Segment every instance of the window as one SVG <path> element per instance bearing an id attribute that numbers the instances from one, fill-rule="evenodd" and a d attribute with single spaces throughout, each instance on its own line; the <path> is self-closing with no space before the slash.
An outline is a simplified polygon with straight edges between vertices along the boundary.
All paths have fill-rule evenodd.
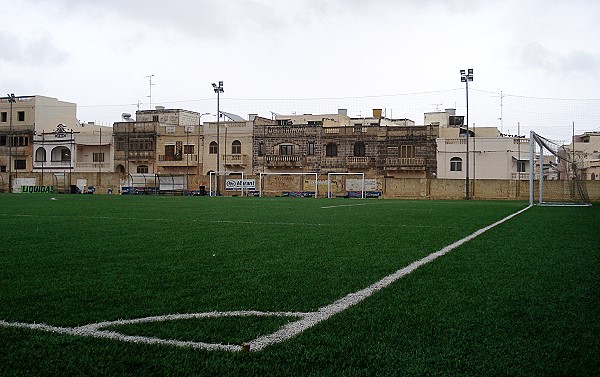
<path id="1" fill-rule="evenodd" d="M 134 151 L 138 151 L 145 150 L 145 151 L 154 150 L 154 140 L 151 138 L 133 138 L 129 139 L 129 149 Z M 119 145 L 120 143 L 118 140 L 117 144 L 118 148 L 123 146 L 124 145 Z M 123 149 L 117 149 L 120 150 L 125 150 Z"/>
<path id="2" fill-rule="evenodd" d="M 46 151 L 45 149 L 40 147 L 36 150 L 35 159 L 38 162 L 45 162 L 46 160 Z"/>
<path id="3" fill-rule="evenodd" d="M 195 149 L 193 144 L 186 144 L 188 145 L 184 145 L 183 149 L 183 153 L 186 154 L 194 154 L 194 149 Z"/>
<path id="4" fill-rule="evenodd" d="M 307 155 L 315 155 L 315 142 L 312 142 L 312 141 L 308 143 Z"/>
<path id="5" fill-rule="evenodd" d="M 353 152 L 355 157 L 364 157 L 365 155 L 365 146 L 364 142 L 360 141 L 354 144 L 354 152 Z"/>
<path id="6" fill-rule="evenodd" d="M 209 144 L 209 154 L 217 154 L 218 144 L 214 141 Z"/>
<path id="7" fill-rule="evenodd" d="M 94 152 L 93 155 L 93 162 L 99 162 L 101 163 L 105 161 L 104 158 L 104 156 L 105 154 L 101 152 Z"/>
<path id="8" fill-rule="evenodd" d="M 258 156 L 264 156 L 266 153 L 266 148 L 264 142 L 261 141 L 259 144 L 258 152 Z"/>
<path id="9" fill-rule="evenodd" d="M 152 117 L 152 121 L 155 122 L 159 122 L 159 115 L 153 115 Z"/>
<path id="10" fill-rule="evenodd" d="M 7 140 L 7 136 L 3 135 L 1 135 L 0 138 L 0 146 L 6 146 L 7 144 L 6 145 Z"/>
<path id="11" fill-rule="evenodd" d="M 144 174 L 144 173 L 148 173 L 148 166 L 146 165 L 141 165 L 137 166 L 137 173 Z"/>
<path id="12" fill-rule="evenodd" d="M 337 144 L 333 143 L 328 143 L 326 146 L 326 156 L 329 157 L 333 157 L 337 156 Z"/>
<path id="13" fill-rule="evenodd" d="M 174 156 L 175 154 L 175 145 L 165 145 L 165 155 L 168 156 Z"/>
<path id="14" fill-rule="evenodd" d="M 6 165 L 0 165 L 0 172 L 4 172 L 8 171 L 6 169 Z"/>
<path id="15" fill-rule="evenodd" d="M 454 157 L 450 159 L 450 171 L 462 171 L 462 159 L 458 157 Z"/>
<path id="16" fill-rule="evenodd" d="M 13 136 L 12 141 L 12 146 L 28 146 L 28 136 Z"/>
<path id="17" fill-rule="evenodd" d="M 521 172 L 526 172 L 526 161 L 517 161 L 517 172 L 523 173 Z"/>
<path id="18" fill-rule="evenodd" d="M 400 148 L 400 156 L 398 157 L 405 158 L 415 158 L 415 149 L 413 145 L 401 145 Z"/>
<path id="19" fill-rule="evenodd" d="M 17 113 L 17 117 L 19 122 L 24 122 L 25 120 L 25 112 L 23 111 L 18 111 Z"/>
<path id="20" fill-rule="evenodd" d="M 6 123 L 8 121 L 7 112 L 1 112 L 0 115 L 0 121 Z"/>
<path id="21" fill-rule="evenodd" d="M 284 145 L 280 145 L 280 155 L 293 155 L 294 153 L 294 146 L 290 144 L 286 144 Z"/>
<path id="22" fill-rule="evenodd" d="M 231 149 L 231 153 L 234 154 L 241 154 L 241 142 L 237 140 L 236 140 L 232 142 Z"/>
<path id="23" fill-rule="evenodd" d="M 20 160 L 14 160 L 14 169 L 17 170 L 22 170 L 26 169 L 26 160 L 22 159 L 18 159 Z"/>

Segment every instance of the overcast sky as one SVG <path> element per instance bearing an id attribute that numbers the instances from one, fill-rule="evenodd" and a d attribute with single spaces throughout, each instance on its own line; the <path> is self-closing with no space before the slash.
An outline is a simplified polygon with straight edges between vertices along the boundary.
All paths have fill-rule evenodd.
<path id="1" fill-rule="evenodd" d="M 600 0 L 545 1 L 541 0 L 175 0 L 167 1 L 125 0 L 2 0 L 2 27 L 0 31 L 0 86 L 4 92 L 19 95 L 46 95 L 78 104 L 78 117 L 84 121 L 119 122 L 122 111 L 134 113 L 139 101 L 141 110 L 149 107 L 149 75 L 153 74 L 152 104 L 215 114 L 212 82 L 224 80 L 223 100 L 227 110 L 271 116 L 269 111 L 334 112 L 340 107 L 349 107 L 349 115 L 366 115 L 370 107 L 387 107 L 386 96 L 439 91 L 452 94 L 440 99 L 424 95 L 407 96 L 409 104 L 389 105 L 394 117 L 408 117 L 422 124 L 421 110 L 454 107 L 464 114 L 464 85 L 460 81 L 459 69 L 474 68 L 475 80 L 470 84 L 473 122 L 489 123 L 500 118 L 500 91 L 509 96 L 504 104 L 506 127 L 513 126 L 520 116 L 511 113 L 511 103 L 524 107 L 525 97 L 564 99 L 595 99 L 585 122 L 575 115 L 565 118 L 578 121 L 578 129 L 591 130 L 600 127 L 600 89 Z M 581 101 L 568 101 L 564 111 L 580 111 Z M 310 107 L 315 103 L 321 104 L 318 110 Z M 293 99 L 314 99 L 307 103 Z M 361 101 L 365 96 L 376 102 Z M 540 105 L 554 107 L 550 101 Z"/>

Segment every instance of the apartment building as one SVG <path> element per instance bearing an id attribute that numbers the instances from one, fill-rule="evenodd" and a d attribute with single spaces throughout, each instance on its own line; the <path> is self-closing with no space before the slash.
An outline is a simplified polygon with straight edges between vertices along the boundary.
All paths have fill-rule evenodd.
<path id="1" fill-rule="evenodd" d="M 76 104 L 59 100 L 55 98 L 42 96 L 19 96 L 11 103 L 8 98 L 0 98 L 0 173 L 7 173 L 6 187 L 13 185 L 23 173 L 42 173 L 39 184 L 43 184 L 45 173 L 49 173 L 55 182 L 64 181 L 65 174 L 77 172 L 93 172 L 112 171 L 112 139 L 110 130 L 92 123 L 82 125 L 76 118 Z"/>
<path id="2" fill-rule="evenodd" d="M 438 126 L 416 126 L 413 120 L 405 119 L 391 119 L 382 116 L 380 109 L 375 109 L 371 117 L 348 117 L 346 109 L 341 109 L 335 114 L 276 115 L 274 123 L 265 125 L 254 129 L 254 149 L 253 172 L 315 172 L 324 174 L 330 172 L 361 172 L 373 177 L 380 175 L 392 177 L 423 178 L 435 173 L 435 141 L 438 131 Z"/>
<path id="3" fill-rule="evenodd" d="M 172 177 L 172 184 L 183 188 L 196 187 L 202 170 L 201 152 L 202 148 L 202 136 L 199 113 L 191 111 L 178 109 L 166 109 L 160 105 L 153 110 L 138 110 L 134 121 L 129 114 L 123 114 L 123 121 L 113 123 L 113 135 L 115 142 L 115 170 L 131 181 L 134 176 L 141 175 L 153 176 L 159 175 Z M 130 181 L 129 185 L 136 185 Z"/>
<path id="4" fill-rule="evenodd" d="M 443 112 L 425 113 L 425 120 L 441 124 L 439 137 L 436 141 L 437 148 L 436 158 L 437 162 L 437 178 L 444 179 L 465 179 L 467 168 L 471 179 L 528 180 L 530 168 L 529 163 L 530 149 L 530 142 L 528 138 L 517 136 L 509 137 L 502 135 L 496 127 L 480 127 L 467 129 L 462 123 L 462 119 L 456 116 L 453 109 L 447 109 Z M 468 146 L 468 167 L 467 164 L 467 142 Z"/>

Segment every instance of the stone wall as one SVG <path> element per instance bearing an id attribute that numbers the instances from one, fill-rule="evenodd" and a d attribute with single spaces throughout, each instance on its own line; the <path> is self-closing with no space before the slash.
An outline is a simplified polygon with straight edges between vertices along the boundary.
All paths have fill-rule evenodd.
<path id="1" fill-rule="evenodd" d="M 383 198 L 414 199 L 442 199 L 459 200 L 465 198 L 465 180 L 435 179 L 422 179 L 382 178 L 376 180 L 377 191 L 381 192 Z M 529 181 L 501 180 L 473 180 L 470 184 L 471 197 L 476 200 L 529 200 Z M 119 193 L 121 182 L 126 181 L 126 177 L 118 173 L 86 173 L 66 172 L 64 176 L 65 188 L 69 185 L 77 185 L 77 181 L 86 180 L 86 186 L 96 186 L 96 194 L 106 194 L 111 187 L 114 194 Z M 281 196 L 283 191 L 314 191 L 314 175 L 289 175 L 287 176 L 270 176 L 264 180 L 263 195 L 268 196 Z M 34 178 L 37 186 L 61 186 L 61 173 L 54 174 L 46 172 L 42 178 L 42 173 L 25 173 L 13 174 L 13 178 Z M 571 191 L 572 181 L 543 181 L 546 186 L 544 198 L 549 200 L 566 195 Z M 600 202 L 600 181 L 590 181 L 585 182 L 588 194 L 592 202 Z M 197 189 L 196 185 L 205 185 L 208 191 L 209 181 L 207 176 L 200 176 L 201 180 L 197 181 L 195 176 L 190 176 L 190 189 Z M 319 197 L 324 197 L 326 193 L 327 181 L 327 175 L 319 175 Z M 0 173 L 0 192 L 8 192 L 8 178 L 7 173 Z M 238 174 L 229 177 L 221 176 L 221 187 L 225 188 L 225 179 L 230 178 L 241 178 Z M 258 176 L 250 175 L 244 179 L 256 179 L 256 189 L 259 189 Z M 223 189 L 221 195 L 239 195 L 239 192 L 228 192 Z M 539 186 L 536 180 L 534 189 L 537 197 Z M 356 176 L 336 178 L 340 180 L 348 178 L 356 179 Z M 338 182 L 334 187 L 339 187 L 343 191 L 343 185 Z M 310 179 L 313 183 L 306 183 Z"/>

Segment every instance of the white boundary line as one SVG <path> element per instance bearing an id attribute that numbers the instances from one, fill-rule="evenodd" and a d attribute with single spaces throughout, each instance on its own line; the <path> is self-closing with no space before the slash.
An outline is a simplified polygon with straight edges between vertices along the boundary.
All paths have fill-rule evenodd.
<path id="1" fill-rule="evenodd" d="M 128 320 L 107 321 L 76 327 L 58 327 L 46 324 L 0 321 L 0 327 L 23 328 L 71 335 L 110 339 L 136 343 L 157 344 L 211 350 L 238 351 L 246 350 L 260 351 L 271 345 L 285 341 L 345 310 L 359 303 L 420 267 L 440 257 L 489 230 L 511 219 L 532 207 L 529 206 L 477 231 L 472 234 L 418 260 L 359 291 L 351 293 L 332 303 L 320 308 L 314 312 L 273 312 L 251 311 L 210 312 L 185 314 L 177 314 L 140 318 Z M 301 319 L 289 323 L 283 326 L 276 332 L 259 337 L 243 345 L 234 345 L 198 342 L 125 335 L 117 332 L 102 329 L 108 327 L 129 324 L 199 318 L 234 317 L 246 317 L 249 316 L 266 316 L 299 317 Z"/>
<path id="2" fill-rule="evenodd" d="M 351 204 L 337 205 L 325 206 L 319 207 L 322 209 L 326 209 L 342 207 L 362 206 L 364 206 L 368 204 L 369 203 L 360 203 L 356 204 Z"/>

